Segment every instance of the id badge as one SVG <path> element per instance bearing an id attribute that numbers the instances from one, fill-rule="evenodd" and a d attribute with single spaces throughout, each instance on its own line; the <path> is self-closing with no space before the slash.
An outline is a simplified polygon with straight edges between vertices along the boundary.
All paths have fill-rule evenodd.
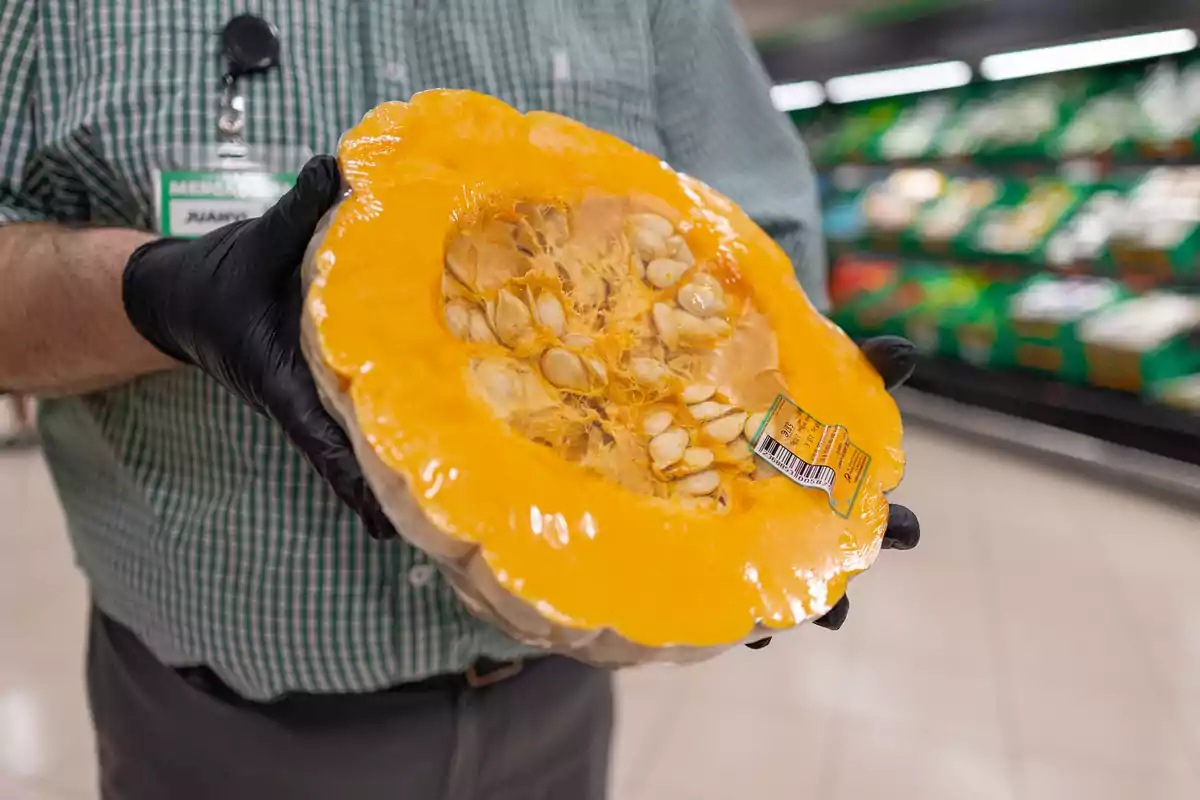
<path id="1" fill-rule="evenodd" d="M 294 184 L 299 170 L 311 155 L 306 147 L 250 148 L 243 146 L 214 145 L 210 147 L 192 148 L 185 153 L 160 160 L 166 166 L 155 170 L 153 186 L 156 230 L 165 237 L 194 238 L 231 223 L 260 216 L 280 199 Z"/>

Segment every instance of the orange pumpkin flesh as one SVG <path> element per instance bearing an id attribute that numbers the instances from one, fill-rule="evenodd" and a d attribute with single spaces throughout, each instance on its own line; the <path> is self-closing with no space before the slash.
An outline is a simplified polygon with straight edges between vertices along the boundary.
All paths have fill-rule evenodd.
<path id="1" fill-rule="evenodd" d="M 546 630 L 607 631 L 643 649 L 634 660 L 646 659 L 645 648 L 722 646 L 822 614 L 842 595 L 847 578 L 871 564 L 887 521 L 885 492 L 898 485 L 903 465 L 900 416 L 878 377 L 852 342 L 807 303 L 785 254 L 729 200 L 624 142 L 554 114 L 519 113 L 497 100 L 468 91 L 431 91 L 377 108 L 342 139 L 338 159 L 352 192 L 335 211 L 315 254 L 305 323 L 315 375 L 352 432 L 373 484 L 402 533 L 447 562 L 474 562 L 456 577 L 458 586 L 492 582 L 521 607 L 508 615 L 496 599 L 471 603 L 519 637 L 544 643 L 556 638 Z M 697 404 L 710 383 L 724 414 L 764 412 L 779 391 L 823 423 L 842 426 L 872 460 L 849 516 L 835 515 L 824 492 L 800 487 L 750 456 L 746 439 L 711 436 Z M 650 443 L 665 413 L 686 438 L 696 470 L 679 461 L 655 464 Z M 682 289 L 704 326 L 686 318 L 683 339 L 664 334 L 664 314 L 684 314 Z M 679 258 L 675 273 L 659 264 L 651 281 L 645 257 Z M 638 225 L 665 230 L 668 252 L 652 252 L 660 245 Z M 686 484 L 690 471 L 712 475 Z"/>

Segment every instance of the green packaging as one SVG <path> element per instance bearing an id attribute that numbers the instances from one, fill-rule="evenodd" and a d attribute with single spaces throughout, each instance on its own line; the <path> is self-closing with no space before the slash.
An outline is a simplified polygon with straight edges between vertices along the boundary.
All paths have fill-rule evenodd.
<path id="1" fill-rule="evenodd" d="M 1079 338 L 1084 350 L 1088 382 L 1102 387 L 1137 393 L 1148 392 L 1152 387 L 1200 371 L 1200 342 L 1195 332 L 1200 331 L 1200 299 L 1168 291 L 1158 291 L 1122 301 L 1084 320 L 1079 327 Z"/>
<path id="2" fill-rule="evenodd" d="M 1200 262 L 1200 167 L 1157 167 L 1144 174 L 1130 191 L 1121 223 L 1109 240 L 1105 260 L 1113 271 L 1121 275 L 1146 276 L 1157 280 L 1196 279 Z"/>
<path id="3" fill-rule="evenodd" d="M 980 215 L 974 231 L 967 244 L 970 257 L 986 261 L 1010 263 L 1031 266 L 1044 264 L 1046 257 L 1045 248 L 1053 235 L 1090 193 L 1090 189 L 1055 179 L 1038 179 L 1028 183 L 1009 187 L 1003 198 Z"/>
<path id="4" fill-rule="evenodd" d="M 1049 374 L 1064 380 L 1079 383 L 1086 382 L 1089 371 L 1082 344 L 1078 335 L 1078 326 L 1091 316 L 1111 306 L 1126 296 L 1125 290 L 1116 282 L 1101 278 L 1061 278 L 1048 275 L 1037 275 L 1027 280 L 1011 298 L 1008 305 L 1008 319 L 1013 331 L 1013 361 L 1021 368 Z"/>

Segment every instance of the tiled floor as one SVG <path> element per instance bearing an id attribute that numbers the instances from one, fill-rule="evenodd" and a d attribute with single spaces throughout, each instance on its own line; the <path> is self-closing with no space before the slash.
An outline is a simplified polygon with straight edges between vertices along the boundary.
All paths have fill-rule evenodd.
<path id="1" fill-rule="evenodd" d="M 614 800 L 875 800 L 1193 800 L 1200 797 L 1200 516 L 930 432 L 909 431 L 909 475 L 897 498 L 919 510 L 927 537 L 917 552 L 891 553 L 852 586 L 853 612 L 843 632 L 803 629 L 758 652 L 739 650 L 698 668 L 637 670 L 623 675 Z M 4 800 L 83 800 L 94 797 L 90 742 L 79 675 L 85 593 L 75 575 L 47 476 L 36 457 L 0 456 L 0 797 Z"/>

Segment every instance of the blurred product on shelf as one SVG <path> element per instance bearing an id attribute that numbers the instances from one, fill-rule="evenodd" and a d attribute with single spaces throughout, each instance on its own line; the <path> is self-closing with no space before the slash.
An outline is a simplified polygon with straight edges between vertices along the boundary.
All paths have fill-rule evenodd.
<path id="1" fill-rule="evenodd" d="M 1136 100 L 1141 113 L 1130 117 L 1138 127 L 1133 138 L 1139 142 L 1145 154 L 1152 155 L 1194 153 L 1197 133 L 1200 128 L 1200 59 L 1193 58 L 1190 62 L 1180 65 L 1171 61 L 1164 61 L 1151 67 L 1135 91 Z M 1191 138 L 1191 147 L 1186 146 Z"/>
<path id="2" fill-rule="evenodd" d="M 941 172 L 931 169 L 901 169 L 892 173 L 885 179 L 869 187 L 862 200 L 865 220 L 875 236 L 881 239 L 893 239 L 915 223 L 917 216 L 924 205 L 942 194 L 945 184 L 945 177 Z"/>
<path id="3" fill-rule="evenodd" d="M 1079 326 L 1084 320 L 1122 300 L 1127 295 L 1118 284 L 1108 279 L 1060 277 L 1039 275 L 1029 279 L 1010 301 L 1008 316 L 1012 323 L 1015 340 L 1015 361 L 1017 366 L 1036 371 L 1042 371 L 1061 379 L 1079 383 L 1086 382 L 1089 372 L 1079 335 Z"/>
<path id="4" fill-rule="evenodd" d="M 1109 246 L 1109 251 L 1115 264 L 1132 269 L 1144 268 L 1166 277 L 1172 275 L 1194 278 L 1200 265 L 1200 167 L 1159 167 L 1149 171 L 1131 192 Z"/>
<path id="5" fill-rule="evenodd" d="M 978 217 L 981 211 L 996 202 L 1000 196 L 1001 186 L 997 180 L 985 177 L 975 178 L 960 177 L 949 180 L 943 195 L 923 211 L 914 231 L 922 249 L 927 252 L 947 253 L 951 242 L 963 233 Z"/>
<path id="6" fill-rule="evenodd" d="M 1094 385 L 1131 392 L 1147 392 L 1152 397 L 1157 395 L 1156 386 L 1200 372 L 1200 342 L 1195 340 L 1200 328 L 1200 300 L 1167 291 L 1156 291 L 1118 303 L 1080 322 L 1078 337 L 1084 348 L 1088 381 Z"/>
<path id="7" fill-rule="evenodd" d="M 1044 179 L 1025 186 L 1008 203 L 997 202 L 985 211 L 975 238 L 975 246 L 982 256 L 1022 256 L 1030 259 L 1040 257 L 1040 248 L 1048 239 L 1049 234 L 1078 203 L 1081 191 L 1059 180 Z"/>
<path id="8" fill-rule="evenodd" d="M 1064 157 L 1076 157 L 1099 153 L 1112 152 L 1132 137 L 1130 123 L 1139 113 L 1139 107 L 1135 96 L 1125 87 L 1118 87 L 1098 94 L 1086 100 L 1065 128 L 1058 144 L 1059 154 Z"/>
<path id="9" fill-rule="evenodd" d="M 947 96 L 920 97 L 915 103 L 900 111 L 894 123 L 881 135 L 880 150 L 884 159 L 890 161 L 903 161 L 923 158 L 931 151 L 939 135 L 957 109 L 958 104 L 954 98 Z"/>
<path id="10" fill-rule="evenodd" d="M 1098 261 L 1126 212 L 1125 200 L 1119 191 L 1112 189 L 1097 189 L 1088 199 L 1083 202 L 1074 216 L 1054 233 L 1047 243 L 1045 253 L 1048 266 L 1056 269 L 1067 270 Z"/>

